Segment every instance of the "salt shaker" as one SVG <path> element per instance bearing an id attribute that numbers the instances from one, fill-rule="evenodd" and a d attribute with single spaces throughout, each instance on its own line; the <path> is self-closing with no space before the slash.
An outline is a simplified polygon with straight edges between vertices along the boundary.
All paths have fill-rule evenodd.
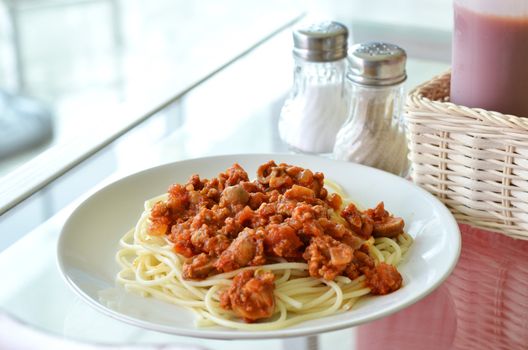
<path id="1" fill-rule="evenodd" d="M 350 93 L 350 106 L 347 120 L 337 134 L 333 155 L 337 159 L 350 161 L 374 167 L 402 176 L 406 176 L 409 170 L 408 151 L 406 133 L 402 112 L 405 95 L 402 83 L 406 80 L 406 54 L 404 50 L 395 45 L 379 42 L 370 42 L 354 45 L 349 52 L 349 63 L 346 78 Z"/>
<path id="2" fill-rule="evenodd" d="M 279 120 L 279 131 L 281 139 L 294 151 L 303 153 L 324 154 L 331 154 L 335 141 L 336 134 L 347 117 L 348 97 L 344 81 L 346 66 L 348 29 L 343 25 L 332 21 L 304 25 L 293 30 L 294 52 L 294 83 L 289 97 L 282 108 Z"/>

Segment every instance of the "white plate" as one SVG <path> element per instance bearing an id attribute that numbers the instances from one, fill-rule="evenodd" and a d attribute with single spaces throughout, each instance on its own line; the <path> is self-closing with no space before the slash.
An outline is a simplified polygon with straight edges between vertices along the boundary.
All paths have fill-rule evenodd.
<path id="1" fill-rule="evenodd" d="M 232 155 L 188 160 L 160 166 L 124 178 L 98 191 L 76 208 L 63 227 L 58 247 L 58 259 L 60 268 L 68 284 L 88 303 L 106 314 L 131 324 L 153 330 L 186 336 L 221 339 L 248 339 L 302 336 L 354 326 L 386 316 L 416 302 L 434 290 L 453 270 L 460 252 L 460 232 L 452 215 L 436 198 L 405 179 L 371 168 L 351 163 L 335 161 L 319 157 L 269 154 L 265 155 Z M 115 276 L 119 269 L 114 259 L 120 237 L 136 223 L 143 208 L 144 200 L 165 192 L 171 183 L 184 182 L 193 174 L 198 173 L 202 177 L 213 177 L 229 168 L 235 162 L 241 164 L 251 177 L 255 177 L 257 166 L 271 159 L 300 166 L 324 173 L 326 178 L 331 179 L 342 185 L 351 198 L 364 207 L 372 207 L 383 200 L 387 209 L 405 220 L 407 231 L 415 241 L 404 262 L 398 267 L 404 278 L 404 285 L 399 291 L 383 296 L 369 297 L 359 303 L 350 311 L 296 325 L 282 330 L 257 332 L 230 330 L 218 327 L 212 328 L 195 328 L 193 313 L 185 309 L 150 298 L 143 298 L 122 292 L 120 288 L 115 288 Z"/>

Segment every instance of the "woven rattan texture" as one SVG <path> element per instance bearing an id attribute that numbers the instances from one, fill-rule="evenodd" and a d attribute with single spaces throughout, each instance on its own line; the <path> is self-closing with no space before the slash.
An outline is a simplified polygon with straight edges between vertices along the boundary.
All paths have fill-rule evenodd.
<path id="1" fill-rule="evenodd" d="M 450 209 L 458 221 L 477 227 L 499 232 L 515 238 L 528 239 L 528 119 L 479 109 L 460 106 L 449 102 L 450 73 L 448 72 L 429 81 L 413 90 L 407 99 L 405 117 L 408 126 L 410 155 L 412 163 L 411 175 L 414 182 L 435 195 Z"/>

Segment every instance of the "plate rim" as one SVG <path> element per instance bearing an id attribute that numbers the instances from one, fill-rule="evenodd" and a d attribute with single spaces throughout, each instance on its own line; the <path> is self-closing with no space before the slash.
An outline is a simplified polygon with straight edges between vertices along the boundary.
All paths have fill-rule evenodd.
<path id="1" fill-rule="evenodd" d="M 155 331 L 178 336 L 224 340 L 243 340 L 274 339 L 307 336 L 359 326 L 383 317 L 391 315 L 423 299 L 439 287 L 451 274 L 456 266 L 461 254 L 461 233 L 455 218 L 445 205 L 436 197 L 411 181 L 385 171 L 360 164 L 326 158 L 314 155 L 283 153 L 235 153 L 191 158 L 173 161 L 146 168 L 132 173 L 105 184 L 101 187 L 97 187 L 78 203 L 69 214 L 61 228 L 56 247 L 56 260 L 61 277 L 74 292 L 78 296 L 94 309 L 116 320 L 147 330 Z M 290 327 L 276 330 L 262 331 L 248 331 L 225 328 L 219 329 L 198 328 L 192 329 L 186 329 L 150 322 L 121 313 L 105 306 L 90 296 L 67 274 L 64 259 L 61 253 L 64 244 L 65 230 L 73 219 L 78 210 L 89 203 L 100 192 L 127 180 L 144 175 L 145 173 L 158 171 L 163 168 L 176 166 L 181 163 L 204 162 L 211 159 L 232 159 L 241 158 L 236 162 L 243 163 L 242 158 L 259 157 L 265 157 L 274 158 L 283 157 L 329 161 L 348 164 L 354 167 L 366 168 L 370 171 L 381 173 L 409 186 L 413 187 L 428 199 L 440 205 L 438 207 L 449 220 L 444 226 L 450 226 L 455 235 L 456 241 L 450 241 L 451 246 L 456 245 L 453 258 L 444 273 L 433 283 L 429 285 L 418 296 L 396 306 L 389 310 L 381 309 L 375 311 L 362 318 L 359 322 L 349 322 L 343 319 L 339 322 L 318 324 L 305 328 L 298 329 Z"/>

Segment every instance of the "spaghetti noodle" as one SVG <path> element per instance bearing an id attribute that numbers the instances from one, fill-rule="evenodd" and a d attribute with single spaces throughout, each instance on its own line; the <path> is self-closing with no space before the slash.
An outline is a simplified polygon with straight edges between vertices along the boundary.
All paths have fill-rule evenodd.
<path id="1" fill-rule="evenodd" d="M 198 316 L 197 326 L 217 325 L 242 330 L 272 330 L 287 327 L 304 321 L 318 318 L 349 310 L 359 298 L 370 293 L 387 294 L 386 283 L 380 287 L 376 284 L 386 271 L 378 272 L 380 266 L 397 266 L 412 243 L 412 238 L 402 231 L 393 237 L 363 237 L 360 248 L 351 250 L 361 256 L 360 250 L 366 253 L 376 267 L 363 266 L 360 271 L 352 271 L 349 266 L 335 273 L 329 259 L 326 266 L 316 265 L 319 269 L 314 269 L 314 255 L 321 247 L 314 247 L 314 236 L 307 242 L 302 229 L 296 233 L 303 239 L 303 245 L 295 250 L 304 253 L 293 257 L 284 257 L 274 251 L 266 244 L 266 260 L 261 264 L 235 266 L 230 270 L 217 262 L 223 259 L 221 254 L 215 258 L 215 264 L 221 268 L 209 269 L 206 276 L 189 275 L 190 257 L 176 252 L 175 238 L 170 229 L 161 235 L 156 229 L 154 213 L 159 203 L 169 203 L 172 197 L 170 193 L 146 201 L 144 211 L 135 227 L 123 236 L 116 258 L 121 267 L 116 280 L 128 291 L 155 298 L 194 310 Z M 241 298 L 235 293 L 241 293 L 255 283 L 261 292 L 249 294 L 249 298 L 257 298 L 255 305 L 260 305 L 264 313 L 270 309 L 268 317 L 249 318 L 236 302 Z M 351 221 L 333 213 L 330 204 L 328 217 L 339 226 Z M 322 194 L 327 203 L 342 206 L 336 198 Z M 229 249 L 241 235 L 240 231 L 223 253 Z M 339 242 L 330 246 L 330 252 L 336 253 Z M 272 297 L 271 303 L 266 304 L 266 290 Z M 193 251 L 191 257 L 196 260 L 199 252 Z M 326 272 L 314 277 L 314 270 Z M 337 186 L 332 185 L 333 191 L 341 191 Z M 289 184 L 289 190 L 295 185 Z M 234 288 L 238 284 L 241 289 Z M 285 195 L 286 188 L 281 195 Z M 319 200 L 313 201 L 320 204 Z"/>

